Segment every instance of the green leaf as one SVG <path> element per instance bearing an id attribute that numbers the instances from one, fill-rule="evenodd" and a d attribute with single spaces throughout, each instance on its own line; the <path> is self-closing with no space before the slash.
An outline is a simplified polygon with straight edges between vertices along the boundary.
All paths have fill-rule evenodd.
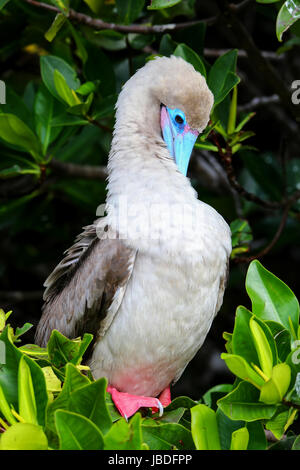
<path id="1" fill-rule="evenodd" d="M 163 55 L 168 56 L 172 55 L 178 44 L 172 38 L 170 34 L 164 34 L 161 39 L 159 47 L 159 54 Z"/>
<path id="2" fill-rule="evenodd" d="M 230 450 L 247 450 L 249 439 L 249 433 L 247 428 L 245 427 L 244 427 L 237 430 L 232 433 L 232 438 L 231 443 Z"/>
<path id="3" fill-rule="evenodd" d="M 227 366 L 233 374 L 240 378 L 249 382 L 259 388 L 263 385 L 264 381 L 262 377 L 249 365 L 243 357 L 234 354 L 222 353 L 221 358 L 225 361 Z"/>
<path id="4" fill-rule="evenodd" d="M 16 423 L 1 435 L 0 446 L 0 450 L 48 450 L 48 443 L 47 438 L 43 431 L 41 427 L 28 423 Z"/>
<path id="5" fill-rule="evenodd" d="M 237 58 L 237 50 L 232 50 L 219 57 L 215 62 L 211 68 L 208 77 L 208 85 L 213 93 L 215 98 L 215 102 L 214 106 L 223 101 L 228 94 L 240 81 L 239 77 L 235 74 Z"/>
<path id="6" fill-rule="evenodd" d="M 253 422 L 248 422 L 247 421 L 246 426 L 249 432 L 249 437 L 248 450 L 266 450 L 267 448 L 267 441 L 264 428 L 263 423 L 262 421 L 255 421 Z"/>
<path id="7" fill-rule="evenodd" d="M 101 9 L 103 6 L 104 0 L 84 0 L 87 5 L 89 6 L 92 11 L 98 15 L 100 13 Z"/>
<path id="8" fill-rule="evenodd" d="M 141 424 L 141 415 L 137 412 L 130 420 L 128 424 L 124 418 L 119 419 L 110 429 L 104 438 L 104 450 L 141 450 L 143 441 L 142 437 Z"/>
<path id="9" fill-rule="evenodd" d="M 37 424 L 37 409 L 32 380 L 30 369 L 25 360 L 25 356 L 22 356 L 19 363 L 18 376 L 18 391 L 19 413 L 26 422 L 33 424 Z"/>
<path id="10" fill-rule="evenodd" d="M 275 404 L 281 401 L 287 392 L 290 384 L 291 378 L 291 370 L 288 364 L 284 363 L 274 365 L 271 378 L 262 386 L 259 400 L 265 403 L 270 404 Z"/>
<path id="11" fill-rule="evenodd" d="M 155 36 L 151 34 L 138 34 L 130 33 L 132 34 L 128 34 L 128 41 L 131 47 L 138 50 L 150 45 L 155 39 Z"/>
<path id="12" fill-rule="evenodd" d="M 188 62 L 192 64 L 196 71 L 197 71 L 206 78 L 206 71 L 205 66 L 197 53 L 191 49 L 191 48 L 184 44 L 179 44 L 176 48 L 173 54 L 178 57 L 181 57 Z"/>
<path id="13" fill-rule="evenodd" d="M 68 86 L 66 81 L 64 77 L 59 71 L 55 69 L 54 72 L 54 84 L 57 92 L 60 98 L 70 106 L 74 106 L 79 105 L 81 104 L 81 100 L 78 97 L 74 90 L 73 90 Z"/>
<path id="14" fill-rule="evenodd" d="M 249 265 L 246 280 L 246 290 L 252 302 L 252 308 L 255 315 L 263 320 L 271 320 L 281 324 L 289 331 L 294 339 L 296 339 L 296 333 L 299 322 L 299 304 L 297 299 L 289 287 L 280 280 L 273 274 L 264 268 L 260 262 L 256 260 Z"/>
<path id="15" fill-rule="evenodd" d="M 108 411 L 105 400 L 107 381 L 104 377 L 77 390 L 71 393 L 69 405 L 69 409 L 88 418 L 90 420 L 100 429 L 103 434 L 106 434 L 112 426 L 112 420 Z"/>
<path id="16" fill-rule="evenodd" d="M 252 385 L 245 381 L 241 381 L 233 391 L 218 401 L 218 405 L 223 412 L 231 419 L 236 420 L 243 420 L 248 422 L 255 421 L 259 419 L 270 419 L 274 414 L 276 410 L 276 406 L 259 402 L 259 396 L 260 392 Z"/>
<path id="17" fill-rule="evenodd" d="M 4 417 L 8 423 L 12 425 L 12 424 L 16 423 L 16 420 L 12 413 L 9 405 L 3 392 L 1 385 L 0 386 L 0 412 Z"/>
<path id="18" fill-rule="evenodd" d="M 230 384 L 221 384 L 213 387 L 206 392 L 202 397 L 205 404 L 209 407 L 215 409 L 216 407 L 216 402 L 217 400 L 231 391 L 233 386 Z"/>
<path id="19" fill-rule="evenodd" d="M 151 450 L 169 450 L 174 448 L 181 450 L 185 449 L 188 450 L 195 449 L 195 447 L 192 436 L 191 432 L 179 423 L 168 423 L 156 424 L 153 419 L 151 425 L 147 424 L 142 424 L 143 441 L 148 445 Z"/>
<path id="20" fill-rule="evenodd" d="M 25 174 L 34 174 L 39 175 L 40 173 L 40 166 L 36 166 L 35 170 L 33 167 L 26 168 L 22 168 L 18 165 L 16 164 L 11 167 L 7 168 L 6 168 L 0 171 L 0 179 L 7 179 L 12 178 L 18 175 Z"/>
<path id="21" fill-rule="evenodd" d="M 245 421 L 232 420 L 227 416 L 223 412 L 220 408 L 217 408 L 216 415 L 217 421 L 220 440 L 221 450 L 229 450 L 231 445 L 232 435 L 233 432 L 245 426 Z"/>
<path id="22" fill-rule="evenodd" d="M 52 393 L 53 392 L 60 392 L 62 387 L 61 386 L 61 382 L 58 378 L 53 371 L 52 367 L 48 366 L 42 368 L 42 370 L 44 374 L 46 382 L 47 391 Z"/>
<path id="23" fill-rule="evenodd" d="M 0 10 L 4 8 L 4 6 L 10 1 L 8 0 L 0 0 Z"/>
<path id="24" fill-rule="evenodd" d="M 285 329 L 284 326 L 276 322 L 270 321 L 264 321 L 265 325 L 269 328 L 274 338 L 276 344 L 276 348 L 278 353 L 278 357 L 281 362 L 285 362 L 286 359 L 291 351 L 291 345 L 292 341 L 290 332 Z"/>
<path id="25" fill-rule="evenodd" d="M 118 14 L 122 22 L 126 24 L 129 24 L 136 20 L 140 14 L 144 6 L 145 0 L 116 0 L 116 3 Z"/>
<path id="26" fill-rule="evenodd" d="M 61 450 L 99 450 L 103 449 L 104 442 L 103 441 L 103 437 L 100 431 L 93 422 L 83 416 L 72 412 L 61 410 L 57 410 L 55 413 L 55 422 L 57 431 L 59 438 Z"/>
<path id="27" fill-rule="evenodd" d="M 36 405 L 37 415 L 37 420 L 40 425 L 45 424 L 45 411 L 48 401 L 46 386 L 44 375 L 41 369 L 37 363 L 29 358 L 24 356 L 12 343 L 10 339 L 8 326 L 6 327 L 0 335 L 0 340 L 4 342 L 5 346 L 6 360 L 5 364 L 1 364 L 0 385 L 6 398 L 7 402 L 17 410 L 18 408 L 18 381 L 19 363 L 22 357 L 30 369 L 30 372 Z"/>
<path id="28" fill-rule="evenodd" d="M 55 117 L 51 122 L 51 127 L 54 128 L 58 128 L 66 126 L 80 126 L 89 124 L 89 121 L 80 116 L 73 115 L 69 114 L 67 112 Z"/>
<path id="29" fill-rule="evenodd" d="M 66 337 L 56 330 L 53 330 L 50 337 L 47 347 L 49 358 L 51 362 L 55 367 L 60 368 L 64 366 L 69 362 L 76 365 L 80 363 L 83 355 L 92 340 L 92 335 L 85 333 L 83 339 L 79 338 L 73 339 L 72 340 Z"/>
<path id="30" fill-rule="evenodd" d="M 51 122 L 53 114 L 53 109 L 54 105 L 53 101 L 53 97 L 48 91 L 46 87 L 42 84 L 36 94 L 34 104 L 34 110 L 35 126 L 37 134 L 42 144 L 43 154 L 46 155 L 47 150 L 48 146 L 51 141 Z"/>
<path id="31" fill-rule="evenodd" d="M 213 410 L 202 404 L 199 404 L 191 409 L 191 429 L 194 442 L 197 450 L 221 450 L 216 415 Z"/>
<path id="32" fill-rule="evenodd" d="M 252 231 L 250 226 L 247 220 L 241 219 L 235 219 L 230 225 L 231 232 L 232 236 L 232 246 L 234 247 L 246 244 L 252 240 Z"/>
<path id="33" fill-rule="evenodd" d="M 277 440 L 281 439 L 284 433 L 284 429 L 286 424 L 289 417 L 289 410 L 285 410 L 287 411 L 282 411 L 273 416 L 270 420 L 267 421 L 266 425 L 266 429 L 270 430 L 276 438 Z"/>
<path id="34" fill-rule="evenodd" d="M 15 330 L 14 338 L 18 338 L 23 335 L 33 327 L 34 326 L 30 323 L 25 323 L 22 328 L 17 327 Z"/>
<path id="35" fill-rule="evenodd" d="M 44 83 L 51 94 L 56 98 L 60 100 L 61 98 L 56 89 L 54 79 L 54 71 L 58 70 L 63 76 L 68 87 L 72 90 L 76 90 L 80 86 L 80 82 L 73 68 L 65 61 L 59 57 L 48 55 L 44 56 L 41 56 L 40 62 L 41 68 L 41 75 Z"/>
<path id="36" fill-rule="evenodd" d="M 50 27 L 45 34 L 45 38 L 50 42 L 52 42 L 55 37 L 64 24 L 66 22 L 67 18 L 63 13 L 60 13 L 56 15 L 54 20 Z"/>
<path id="37" fill-rule="evenodd" d="M 0 137 L 5 141 L 30 153 L 34 157 L 36 161 L 40 161 L 41 159 L 42 150 L 39 142 L 36 136 L 27 125 L 16 116 L 12 114 L 0 114 Z"/>
<path id="38" fill-rule="evenodd" d="M 270 378 L 272 374 L 273 362 L 273 358 L 272 351 L 263 330 L 253 316 L 250 320 L 249 324 L 258 356 L 261 369 L 266 376 Z"/>
<path id="39" fill-rule="evenodd" d="M 284 32 L 288 30 L 300 17 L 300 0 L 288 0 L 284 2 L 279 11 L 276 22 L 276 32 L 278 40 L 282 42 L 282 37 Z"/>
<path id="40" fill-rule="evenodd" d="M 73 364 L 69 363 L 66 366 L 66 370 L 65 381 L 63 385 L 62 391 L 55 400 L 48 405 L 47 412 L 47 428 L 53 432 L 55 432 L 55 417 L 54 417 L 56 410 L 68 410 L 69 406 L 70 399 L 71 393 L 89 383 L 90 383 L 89 379 L 80 373 L 76 367 Z"/>
<path id="41" fill-rule="evenodd" d="M 149 11 L 150 10 L 154 10 L 168 8 L 172 7 L 175 5 L 176 5 L 182 1 L 183 0 L 151 0 L 151 2 L 150 6 L 147 7 Z"/>

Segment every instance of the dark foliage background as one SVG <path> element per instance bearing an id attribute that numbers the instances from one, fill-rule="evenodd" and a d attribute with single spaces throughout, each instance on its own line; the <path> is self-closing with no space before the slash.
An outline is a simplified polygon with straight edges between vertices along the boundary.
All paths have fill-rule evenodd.
<path id="1" fill-rule="evenodd" d="M 14 311 L 12 322 L 20 326 L 26 321 L 37 324 L 41 313 L 43 282 L 84 225 L 94 220 L 97 206 L 105 201 L 105 183 L 100 173 L 106 165 L 114 119 L 113 103 L 122 86 L 134 71 L 152 55 L 172 53 L 177 43 L 184 43 L 194 50 L 205 63 L 211 64 L 228 49 L 239 48 L 237 73 L 240 78 L 238 89 L 238 116 L 242 118 L 244 111 L 256 111 L 255 115 L 247 125 L 247 129 L 256 133 L 248 142 L 258 150 L 242 150 L 233 155 L 232 161 L 235 174 L 241 186 L 264 200 L 279 202 L 300 188 L 299 127 L 299 109 L 291 101 L 291 83 L 300 78 L 299 44 L 300 28 L 297 22 L 284 36 L 284 43 L 279 43 L 275 33 L 276 15 L 283 1 L 273 5 L 244 1 L 239 9 L 229 8 L 227 2 L 207 0 L 183 0 L 171 8 L 160 10 L 147 10 L 148 2 L 138 1 L 141 7 L 136 17 L 126 18 L 129 2 L 109 0 L 95 1 L 72 0 L 70 6 L 77 12 L 115 24 L 161 24 L 191 22 L 190 26 L 161 33 L 134 35 L 103 28 L 98 30 L 69 18 L 50 43 L 45 37 L 57 13 L 46 6 L 58 9 L 68 2 L 50 1 L 42 6 L 32 0 L 11 0 L 0 4 L 5 6 L 0 12 L 0 77 L 7 85 L 7 105 L 1 106 L 2 112 L 18 113 L 31 126 L 33 99 L 41 82 L 40 57 L 49 54 L 61 57 L 75 68 L 82 81 L 93 81 L 96 86 L 91 116 L 100 115 L 96 122 L 85 125 L 63 127 L 60 138 L 66 140 L 60 147 L 50 149 L 48 156 L 55 159 L 41 164 L 37 175 L 3 172 L 15 164 L 14 157 L 19 152 L 1 139 L 0 150 L 0 307 Z M 267 247 L 263 260 L 263 265 L 288 284 L 298 297 L 300 288 L 299 203 L 289 206 L 289 216 L 283 220 L 284 204 L 275 210 L 253 202 L 240 191 L 236 191 L 223 166 L 221 155 L 196 148 L 188 174 L 201 199 L 215 207 L 229 223 L 239 218 L 247 219 L 254 235 L 246 257 L 254 255 Z M 229 283 L 221 312 L 216 319 L 204 345 L 173 390 L 173 395 L 188 395 L 196 399 L 211 386 L 233 380 L 220 356 L 224 348 L 223 331 L 232 331 L 235 310 L 238 305 L 250 306 L 244 287 L 245 275 L 249 260 L 239 260 L 237 255 L 231 262 Z M 252 48 L 252 40 L 254 49 L 282 80 L 283 86 L 281 94 L 272 74 L 263 69 Z M 30 330 L 23 339 L 32 343 L 34 331 Z M 269 245 L 277 231 L 279 236 L 274 246 Z M 95 171 L 87 172 L 87 165 L 95 165 Z M 77 164 L 75 177 L 70 163 Z M 19 105 L 22 96 L 27 108 Z M 109 112 L 102 111 L 108 103 Z M 241 34 L 240 25 L 244 28 L 245 35 Z M 234 15 L 237 26 L 229 15 Z"/>

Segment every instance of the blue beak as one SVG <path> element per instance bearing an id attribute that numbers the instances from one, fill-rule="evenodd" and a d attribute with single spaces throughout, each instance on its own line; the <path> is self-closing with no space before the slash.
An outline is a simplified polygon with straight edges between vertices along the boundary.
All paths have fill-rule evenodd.
<path id="1" fill-rule="evenodd" d="M 161 112 L 161 124 L 162 134 L 170 154 L 174 158 L 180 172 L 186 176 L 192 150 L 199 134 L 198 131 L 191 129 L 188 125 L 184 113 L 178 109 L 171 109 L 162 105 Z"/>

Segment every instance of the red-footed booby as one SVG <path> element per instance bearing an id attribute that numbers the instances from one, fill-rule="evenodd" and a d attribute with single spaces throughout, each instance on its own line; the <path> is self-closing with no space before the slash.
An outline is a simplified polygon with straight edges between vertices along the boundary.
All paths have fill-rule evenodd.
<path id="1" fill-rule="evenodd" d="M 36 342 L 45 347 L 53 328 L 70 337 L 76 337 L 86 332 L 94 333 L 94 343 L 89 364 L 94 378 L 107 377 L 113 401 L 123 417 L 129 417 L 142 407 L 162 410 L 170 401 L 169 385 L 177 381 L 189 362 L 200 348 L 222 303 L 231 248 L 230 229 L 222 217 L 210 206 L 199 200 L 186 174 L 191 152 L 197 136 L 207 125 L 213 102 L 213 96 L 203 76 L 180 57 L 157 57 L 135 73 L 124 86 L 118 98 L 115 125 L 108 165 L 108 189 L 105 215 L 84 230 L 45 282 L 43 314 L 37 329 Z"/>

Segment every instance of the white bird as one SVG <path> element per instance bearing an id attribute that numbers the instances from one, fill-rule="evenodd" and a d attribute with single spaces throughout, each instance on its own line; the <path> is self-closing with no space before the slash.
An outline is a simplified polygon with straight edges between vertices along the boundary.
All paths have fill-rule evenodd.
<path id="1" fill-rule="evenodd" d="M 117 104 L 116 121 L 108 164 L 108 189 L 106 205 L 107 216 L 98 219 L 84 230 L 45 282 L 43 314 L 37 329 L 36 339 L 38 344 L 46 345 L 53 328 L 70 337 L 77 337 L 87 331 L 94 333 L 94 343 L 89 364 L 95 378 L 104 377 L 108 378 L 108 389 L 117 408 L 127 418 L 141 407 L 161 408 L 170 402 L 169 385 L 177 381 L 187 365 L 202 345 L 222 302 L 226 282 L 231 245 L 230 229 L 222 217 L 210 206 L 199 200 L 186 174 L 193 145 L 198 135 L 207 125 L 214 98 L 203 76 L 181 58 L 160 57 L 150 61 L 130 78 L 121 91 Z"/>

